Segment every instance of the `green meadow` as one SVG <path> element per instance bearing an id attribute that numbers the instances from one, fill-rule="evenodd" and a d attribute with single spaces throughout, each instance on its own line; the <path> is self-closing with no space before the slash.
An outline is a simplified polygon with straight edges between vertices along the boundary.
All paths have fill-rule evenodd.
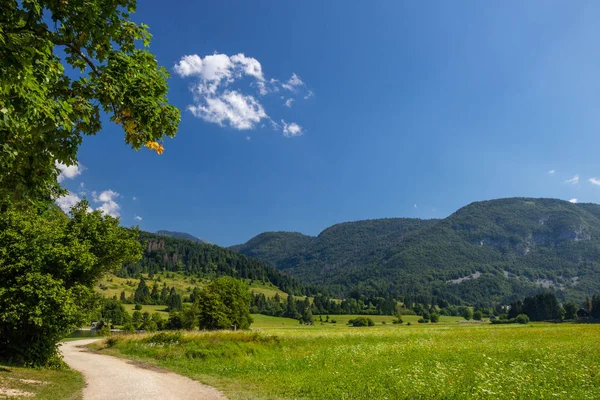
<path id="1" fill-rule="evenodd" d="M 327 325 L 301 326 L 294 320 L 257 316 L 252 332 L 163 333 L 112 337 L 104 346 L 103 352 L 135 359 L 169 369 L 216 387 L 232 399 L 530 399 L 597 399 L 600 392 L 600 325 L 568 324 L 496 325 L 484 324 L 461 324 L 451 320 L 438 324 L 393 325 L 389 323 L 367 328 L 344 327 L 342 318 L 351 316 L 337 316 L 336 330 Z"/>

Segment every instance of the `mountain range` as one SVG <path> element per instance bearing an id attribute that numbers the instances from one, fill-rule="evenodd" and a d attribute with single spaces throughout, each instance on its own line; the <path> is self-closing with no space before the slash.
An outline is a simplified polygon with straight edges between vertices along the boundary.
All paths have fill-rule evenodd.
<path id="1" fill-rule="evenodd" d="M 449 301 L 474 303 L 507 302 L 536 292 L 543 288 L 555 291 L 560 297 L 577 300 L 600 291 L 600 204 L 577 204 L 555 199 L 527 198 L 507 198 L 471 203 L 444 219 L 427 220 L 407 218 L 392 218 L 349 222 L 333 225 L 315 237 L 293 232 L 268 232 L 260 234 L 241 245 L 232 246 L 231 250 L 260 259 L 298 279 L 302 284 L 323 286 L 339 297 L 356 292 L 398 297 L 409 296 L 442 297 Z"/>
<path id="2" fill-rule="evenodd" d="M 196 237 L 188 233 L 163 230 L 156 231 L 156 235 L 161 236 L 172 237 L 170 238 L 185 239 L 196 243 L 205 244 L 210 244 L 210 242 L 204 240 Z"/>

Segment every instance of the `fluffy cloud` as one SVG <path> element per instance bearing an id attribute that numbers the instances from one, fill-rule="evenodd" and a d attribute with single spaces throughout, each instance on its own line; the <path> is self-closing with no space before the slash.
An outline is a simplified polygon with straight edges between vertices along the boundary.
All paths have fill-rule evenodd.
<path id="1" fill-rule="evenodd" d="M 555 174 L 556 171 L 554 170 L 550 170 L 549 169 L 548 174 L 552 175 Z"/>
<path id="2" fill-rule="evenodd" d="M 194 104 L 188 106 L 188 110 L 195 116 L 209 122 L 239 130 L 246 130 L 265 125 L 262 121 L 269 121 L 287 136 L 297 136 L 302 134 L 302 130 L 298 124 L 290 124 L 287 130 L 283 127 L 274 123 L 259 100 L 254 95 L 246 93 L 247 87 L 233 87 L 236 83 L 245 78 L 251 80 L 250 87 L 254 87 L 260 96 L 279 91 L 280 87 L 295 93 L 302 87 L 307 99 L 312 96 L 312 91 L 308 90 L 299 76 L 294 73 L 291 78 L 282 84 L 276 79 L 267 79 L 264 74 L 261 63 L 256 59 L 240 53 L 232 56 L 216 53 L 202 57 L 196 54 L 183 56 L 174 66 L 175 73 L 183 78 L 191 78 L 196 80 L 191 89 L 194 99 Z M 289 98 L 284 104 L 290 108 L 295 99 Z"/>
<path id="3" fill-rule="evenodd" d="M 283 88 L 293 92 L 297 92 L 299 86 L 304 86 L 304 83 L 299 76 L 294 73 L 293 73 L 291 77 L 286 83 L 282 84 Z"/>
<path id="4" fill-rule="evenodd" d="M 577 198 L 573 198 L 568 201 L 571 203 L 577 203 Z"/>
<path id="5" fill-rule="evenodd" d="M 565 181 L 565 183 L 576 184 L 580 183 L 579 182 L 579 175 L 576 175 L 571 178 Z"/>
<path id="6" fill-rule="evenodd" d="M 82 201 L 80 197 L 70 192 L 69 193 L 63 196 L 59 197 L 55 199 L 55 202 L 63 212 L 68 213 L 74 205 L 75 206 L 78 202 Z"/>
<path id="7" fill-rule="evenodd" d="M 195 116 L 203 119 L 208 122 L 216 123 L 223 126 L 227 123 L 232 127 L 239 130 L 253 129 L 263 118 L 267 118 L 267 115 L 262 106 L 254 97 L 244 95 L 235 91 L 226 91 L 219 97 L 207 97 L 203 103 L 195 106 L 190 106 L 189 109 Z"/>
<path id="8" fill-rule="evenodd" d="M 119 193 L 115 192 L 111 190 L 102 191 L 98 196 L 97 192 L 92 192 L 92 198 L 95 203 L 102 203 L 97 209 L 108 215 L 109 215 L 115 218 L 120 217 L 120 206 L 116 203 L 116 199 L 119 197 Z"/>
<path id="9" fill-rule="evenodd" d="M 60 183 L 67 179 L 72 179 L 78 176 L 83 172 L 84 168 L 77 164 L 69 166 L 56 161 L 55 166 L 61 171 L 58 177 L 58 182 Z"/>
<path id="10" fill-rule="evenodd" d="M 283 120 L 281 120 L 283 127 L 283 132 L 284 136 L 289 137 L 299 136 L 303 134 L 304 133 L 302 127 L 296 123 L 292 122 L 288 124 Z"/>
<path id="11" fill-rule="evenodd" d="M 142 217 L 136 215 L 134 218 L 135 220 L 140 221 L 142 220 Z"/>
<path id="12" fill-rule="evenodd" d="M 285 102 L 286 103 L 284 103 L 286 107 L 291 108 L 293 104 L 294 101 L 296 101 L 292 98 L 288 98 Z"/>
<path id="13" fill-rule="evenodd" d="M 588 180 L 588 181 L 593 184 L 596 185 L 600 185 L 600 180 L 594 177 L 593 177 Z"/>

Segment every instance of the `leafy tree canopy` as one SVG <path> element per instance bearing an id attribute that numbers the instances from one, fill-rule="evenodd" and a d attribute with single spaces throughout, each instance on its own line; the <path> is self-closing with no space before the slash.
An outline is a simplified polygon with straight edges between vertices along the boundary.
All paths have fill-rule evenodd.
<path id="1" fill-rule="evenodd" d="M 0 0 L 0 129 L 0 203 L 47 199 L 62 193 L 56 181 L 58 174 L 57 163 L 72 165 L 77 163 L 77 151 L 84 135 L 95 135 L 101 128 L 101 112 L 107 113 L 112 121 L 121 125 L 125 133 L 125 142 L 135 149 L 145 146 L 160 154 L 164 150 L 161 143 L 164 138 L 175 136 L 179 121 L 179 110 L 167 102 L 167 70 L 158 65 L 154 55 L 147 50 L 151 39 L 147 25 L 134 23 L 129 18 L 136 9 L 136 0 L 101 1 L 97 0 Z"/>
<path id="2" fill-rule="evenodd" d="M 42 214 L 30 209 L 16 211 L 11 208 L 0 214 L 0 276 L 2 280 L 0 287 L 0 358 L 33 365 L 43 365 L 56 361 L 56 342 L 86 320 L 94 305 L 93 285 L 101 274 L 119 269 L 124 261 L 134 261 L 140 258 L 141 249 L 137 239 L 138 232 L 120 227 L 117 219 L 103 215 L 100 211 L 88 212 L 88 202 L 84 201 L 72 209 L 70 219 L 55 207 Z"/>

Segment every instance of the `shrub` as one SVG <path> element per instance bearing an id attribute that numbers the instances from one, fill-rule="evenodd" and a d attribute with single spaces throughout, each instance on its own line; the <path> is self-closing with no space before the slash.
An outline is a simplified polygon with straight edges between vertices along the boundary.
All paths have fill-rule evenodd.
<path id="1" fill-rule="evenodd" d="M 473 320 L 480 321 L 483 319 L 483 315 L 481 311 L 475 311 L 473 314 Z"/>
<path id="2" fill-rule="evenodd" d="M 529 317 L 525 314 L 519 314 L 515 319 L 516 322 L 520 324 L 526 324 L 530 322 L 530 321 Z"/>
<path id="3" fill-rule="evenodd" d="M 403 324 L 404 321 L 403 320 L 399 314 L 392 322 L 394 324 Z"/>
<path id="4" fill-rule="evenodd" d="M 349 324 L 355 327 L 373 326 L 375 325 L 374 321 L 370 318 L 362 317 L 357 317 L 359 318 L 352 319 L 348 321 L 348 325 Z"/>
<path id="5" fill-rule="evenodd" d="M 430 320 L 432 323 L 436 323 L 439 322 L 440 315 L 436 313 L 432 313 L 430 316 Z"/>
<path id="6" fill-rule="evenodd" d="M 418 320 L 418 323 L 429 323 L 429 319 L 422 318 Z"/>
<path id="7" fill-rule="evenodd" d="M 134 309 L 137 311 L 142 310 L 142 305 L 138 303 L 137 305 L 136 303 Z"/>
<path id="8" fill-rule="evenodd" d="M 110 336 L 111 334 L 111 332 L 109 327 L 107 324 L 103 324 L 103 325 L 100 329 L 96 331 L 96 334 L 99 336 Z"/>
<path id="9" fill-rule="evenodd" d="M 122 328 L 125 333 L 134 333 L 136 329 L 132 322 L 128 322 Z"/>

